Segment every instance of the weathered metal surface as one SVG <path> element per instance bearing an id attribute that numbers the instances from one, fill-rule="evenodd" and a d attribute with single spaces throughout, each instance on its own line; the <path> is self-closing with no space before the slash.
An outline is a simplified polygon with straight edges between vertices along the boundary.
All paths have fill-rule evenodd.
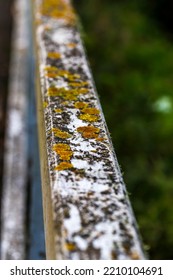
<path id="1" fill-rule="evenodd" d="M 32 30 L 32 23 L 31 8 L 29 5 L 29 22 L 30 27 L 29 42 L 30 42 L 28 63 L 29 69 L 29 86 L 28 93 L 29 91 L 28 118 L 27 116 L 28 122 L 29 131 L 28 140 L 28 152 L 29 166 L 28 171 L 30 190 L 28 194 L 29 197 L 28 202 L 28 210 L 29 214 L 28 225 L 28 233 L 29 237 L 28 252 L 27 258 L 37 260 L 41 259 L 45 259 L 45 240 L 44 235 L 43 214 L 41 184 L 40 166 L 39 155 L 38 138 L 37 127 L 36 106 L 35 97 L 35 59 L 33 47 Z"/>
<path id="2" fill-rule="evenodd" d="M 2 259 L 25 259 L 26 239 L 25 230 L 26 222 L 25 224 L 26 207 L 27 161 L 27 148 L 26 111 L 27 97 L 26 93 L 27 81 L 27 65 L 28 43 L 28 39 L 26 9 L 27 0 L 16 0 L 14 10 L 14 16 L 15 20 L 14 22 L 13 45 L 11 65 L 10 82 L 8 105 L 8 118 L 7 122 L 6 145 L 5 157 L 4 178 L 2 204 L 2 217 L 1 240 L 2 242 L 1 247 Z"/>
<path id="3" fill-rule="evenodd" d="M 136 228 L 136 223 L 130 206 L 122 176 L 112 146 L 93 81 L 87 62 L 79 33 L 77 27 L 77 19 L 69 0 L 34 0 L 33 5 L 35 24 L 35 35 L 38 64 L 38 112 L 40 120 L 40 138 L 42 173 L 42 180 L 44 200 L 44 215 L 46 228 L 47 258 L 66 259 L 141 259 L 145 258 Z"/>

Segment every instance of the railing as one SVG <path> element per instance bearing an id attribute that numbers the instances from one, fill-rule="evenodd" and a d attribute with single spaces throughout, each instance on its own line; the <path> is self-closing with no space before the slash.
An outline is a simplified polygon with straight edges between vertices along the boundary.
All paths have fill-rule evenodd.
<path id="1" fill-rule="evenodd" d="M 35 51 L 36 77 L 34 77 L 36 84 L 37 111 L 38 123 L 43 204 L 46 248 L 47 259 L 141 259 L 145 258 L 133 213 L 129 201 L 127 193 L 113 148 L 88 64 L 79 32 L 77 17 L 69 0 L 34 0 L 32 6 L 34 27 L 33 32 Z M 4 182 L 4 202 L 2 230 L 2 258 L 22 259 L 27 257 L 21 248 L 25 248 L 24 241 L 24 229 L 26 193 L 24 180 L 27 172 L 25 155 L 19 158 L 20 152 L 23 153 L 23 143 L 25 136 L 21 122 L 25 113 L 25 104 L 18 107 L 20 116 L 16 116 L 17 125 L 14 129 L 19 129 L 11 136 L 21 138 L 10 139 L 7 132 L 8 141 L 16 141 L 21 149 L 14 164 L 11 163 L 8 171 L 9 161 L 6 166 L 7 173 L 5 177 L 9 182 Z M 22 15 L 17 17 L 17 25 L 20 30 L 20 35 L 15 34 L 15 39 L 27 49 L 28 44 L 26 33 L 22 30 L 21 25 L 27 29 L 27 24 L 21 24 L 19 18 L 25 19 L 27 14 L 23 12 L 23 6 L 29 9 L 26 0 L 18 0 L 16 4 Z M 11 76 L 19 86 L 24 83 L 25 77 L 19 78 L 21 74 L 26 73 L 20 66 L 26 67 L 26 52 L 22 61 L 23 52 L 17 47 L 13 56 L 18 61 L 12 64 L 12 68 L 20 64 L 19 73 L 12 71 Z M 24 86 L 20 87 L 20 91 L 16 91 L 13 82 L 10 92 L 15 93 L 18 101 L 25 99 L 24 92 Z M 17 186 L 13 180 L 12 170 L 20 179 L 22 187 Z M 16 174 L 16 162 L 25 170 Z M 15 221 L 17 217 L 21 217 L 20 225 L 16 230 Z M 15 155 L 16 145 L 14 150 L 7 150 L 8 154 Z M 15 200 L 23 188 L 20 202 Z M 13 244 L 17 244 L 18 249 L 14 246 L 14 253 L 8 251 L 13 249 Z M 10 124 L 15 119 L 11 117 L 8 131 L 11 131 Z M 34 55 L 30 53 L 30 61 Z M 16 194 L 11 190 L 16 188 Z M 19 239 L 16 243 L 16 235 Z M 8 233 L 10 227 L 10 237 Z"/>

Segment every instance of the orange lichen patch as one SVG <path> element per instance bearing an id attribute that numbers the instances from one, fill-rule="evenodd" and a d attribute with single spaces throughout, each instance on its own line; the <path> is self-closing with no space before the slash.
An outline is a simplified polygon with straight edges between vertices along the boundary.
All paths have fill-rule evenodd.
<path id="1" fill-rule="evenodd" d="M 82 127 L 78 127 L 77 130 L 80 134 L 81 133 L 84 138 L 89 138 L 87 139 L 93 138 L 97 138 L 100 131 L 100 129 L 96 127 L 92 126 L 84 126 Z"/>
<path id="2" fill-rule="evenodd" d="M 67 91 L 63 88 L 57 88 L 53 86 L 48 88 L 48 92 L 47 92 L 49 96 L 54 97 L 62 95 L 65 91 L 66 92 Z"/>
<path id="3" fill-rule="evenodd" d="M 117 255 L 116 255 L 115 251 L 113 251 L 111 252 L 112 260 L 116 260 L 117 259 Z"/>
<path id="4" fill-rule="evenodd" d="M 89 83 L 88 82 L 84 82 L 80 81 L 81 82 L 71 82 L 70 81 L 69 86 L 74 87 L 84 87 L 89 85 Z"/>
<path id="5" fill-rule="evenodd" d="M 57 71 L 59 69 L 57 67 L 53 66 L 46 66 L 44 69 L 47 71 Z"/>
<path id="6" fill-rule="evenodd" d="M 95 108 L 84 108 L 82 111 L 83 113 L 93 115 L 97 115 L 101 112 L 97 109 Z"/>
<path id="7" fill-rule="evenodd" d="M 48 25 L 44 27 L 45 31 L 49 31 L 52 30 L 52 27 Z"/>
<path id="8" fill-rule="evenodd" d="M 101 141 L 101 142 L 105 140 L 107 138 L 100 137 L 96 138 L 97 141 Z"/>
<path id="9" fill-rule="evenodd" d="M 40 19 L 36 19 L 35 22 L 36 25 L 41 25 L 42 24 L 42 20 Z"/>
<path id="10" fill-rule="evenodd" d="M 72 251 L 76 250 L 76 248 L 75 244 L 71 243 L 66 243 L 65 246 L 68 251 Z"/>
<path id="11" fill-rule="evenodd" d="M 44 71 L 45 69 L 46 73 L 45 75 L 50 78 L 55 78 L 59 76 L 58 72 L 58 68 L 53 66 L 48 66 L 46 67 L 45 67 Z"/>
<path id="12" fill-rule="evenodd" d="M 66 47 L 73 48 L 74 48 L 78 45 L 75 43 L 70 43 L 66 44 L 68 46 Z"/>
<path id="13" fill-rule="evenodd" d="M 62 109 L 55 109 L 53 110 L 57 113 L 62 113 Z"/>
<path id="14" fill-rule="evenodd" d="M 43 107 L 46 108 L 48 106 L 48 102 L 44 101 L 43 103 Z"/>
<path id="15" fill-rule="evenodd" d="M 59 76 L 57 74 L 52 72 L 53 73 L 48 73 L 45 75 L 49 78 L 57 78 Z"/>
<path id="16" fill-rule="evenodd" d="M 136 252 L 134 252 L 130 254 L 130 257 L 134 260 L 139 260 L 140 258 L 139 254 Z"/>
<path id="17" fill-rule="evenodd" d="M 61 143 L 57 143 L 59 144 L 54 144 L 53 146 L 53 150 L 58 154 L 60 159 L 62 160 L 69 161 L 71 158 L 73 154 L 73 153 L 69 145 L 67 144 Z"/>
<path id="18" fill-rule="evenodd" d="M 43 0 L 40 9 L 40 13 L 45 16 L 56 18 L 64 20 L 67 24 L 74 25 L 76 22 L 76 16 L 74 10 L 71 5 L 67 2 L 62 0 Z"/>
<path id="19" fill-rule="evenodd" d="M 63 131 L 57 128 L 53 128 L 52 130 L 55 136 L 60 138 L 65 139 L 70 138 L 72 135 L 65 131 Z"/>
<path id="20" fill-rule="evenodd" d="M 89 122 L 95 122 L 99 120 L 99 116 L 95 115 L 85 114 L 81 114 L 80 116 L 79 114 L 79 119 Z"/>
<path id="21" fill-rule="evenodd" d="M 54 77 L 52 78 L 56 77 L 61 76 L 65 74 L 67 74 L 65 70 L 65 73 L 63 69 L 63 72 L 56 67 L 54 66 L 47 66 L 43 69 L 46 71 L 46 76 L 50 77 Z"/>
<path id="22" fill-rule="evenodd" d="M 47 55 L 48 58 L 55 59 L 60 59 L 61 58 L 61 54 L 57 52 L 49 52 Z"/>
<path id="23" fill-rule="evenodd" d="M 56 165 L 55 170 L 60 170 L 58 171 L 65 170 L 73 168 L 73 166 L 70 162 L 61 162 L 57 167 Z"/>
<path id="24" fill-rule="evenodd" d="M 80 88 L 75 90 L 80 94 L 84 94 L 88 93 L 88 89 L 84 88 Z"/>
<path id="25" fill-rule="evenodd" d="M 74 104 L 75 108 L 80 109 L 82 109 L 88 107 L 88 104 L 85 102 L 77 102 Z"/>
<path id="26" fill-rule="evenodd" d="M 63 106 L 67 106 L 69 104 L 68 101 L 65 101 L 61 103 Z"/>
<path id="27" fill-rule="evenodd" d="M 46 76 L 49 77 L 54 78 L 58 77 L 62 77 L 69 81 L 69 82 L 73 82 L 78 80 L 80 79 L 80 75 L 78 74 L 74 74 L 70 72 L 67 70 L 63 70 L 58 68 L 54 66 L 47 66 L 43 69 L 46 71 Z"/>
<path id="28" fill-rule="evenodd" d="M 88 92 L 87 89 L 82 89 L 84 88 L 78 89 L 68 89 L 62 88 L 50 87 L 48 90 L 48 95 L 52 97 L 60 97 L 64 99 L 65 100 L 67 100 L 76 101 L 78 97 L 78 95 L 87 93 Z"/>
<path id="29" fill-rule="evenodd" d="M 64 76 L 70 81 L 77 81 L 75 80 L 80 79 L 80 75 L 78 74 L 72 74 L 71 72 L 71 75 L 69 71 L 68 73 L 65 73 Z"/>

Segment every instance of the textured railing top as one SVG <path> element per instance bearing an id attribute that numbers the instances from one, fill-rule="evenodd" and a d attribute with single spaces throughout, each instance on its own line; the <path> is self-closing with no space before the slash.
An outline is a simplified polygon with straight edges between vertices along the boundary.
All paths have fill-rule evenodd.
<path id="1" fill-rule="evenodd" d="M 121 174 L 113 149 L 88 65 L 78 29 L 76 16 L 69 0 L 34 0 L 33 4 L 35 19 L 35 32 L 37 51 L 41 98 L 38 97 L 44 116 L 44 128 L 46 140 L 46 148 L 41 138 L 42 152 L 48 163 L 43 168 L 42 173 L 44 194 L 50 197 L 51 210 L 53 213 L 52 236 L 47 237 L 52 245 L 48 244 L 49 248 L 48 258 L 65 259 L 140 259 L 144 257 L 137 231 L 135 221 Z M 45 167 L 49 176 L 49 181 L 46 186 L 44 182 Z M 49 219 L 46 214 L 44 219 Z M 50 229 L 47 228 L 47 236 Z M 49 222 L 46 221 L 48 227 Z"/>

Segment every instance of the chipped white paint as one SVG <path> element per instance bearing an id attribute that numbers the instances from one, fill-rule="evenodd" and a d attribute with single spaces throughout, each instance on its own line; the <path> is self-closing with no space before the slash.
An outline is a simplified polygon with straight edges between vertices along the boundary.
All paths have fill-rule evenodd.
<path id="1" fill-rule="evenodd" d="M 70 218 L 67 220 L 65 220 L 64 225 L 70 236 L 73 236 L 74 233 L 80 231 L 81 227 L 80 213 L 79 212 L 78 208 L 74 205 L 69 205 L 70 209 Z M 75 216 L 75 220 L 74 218 Z"/>
<path id="2" fill-rule="evenodd" d="M 8 99 L 8 110 L 7 123 L 5 147 L 4 180 L 3 186 L 2 211 L 1 245 L 2 259 L 11 259 L 16 260 L 25 259 L 25 252 L 26 238 L 25 234 L 26 194 L 26 185 L 27 159 L 26 150 L 27 146 L 26 133 L 27 135 L 26 126 L 26 112 L 27 114 L 26 105 L 27 101 L 26 90 L 27 80 L 26 82 L 27 72 L 27 58 L 28 44 L 27 21 L 26 13 L 27 5 L 27 0 L 16 0 L 14 10 L 14 25 L 12 53 L 9 94 Z"/>
<path id="3" fill-rule="evenodd" d="M 46 160 L 42 171 L 44 198 L 51 207 L 45 210 L 45 218 L 48 237 L 48 258 L 67 259 L 141 259 L 145 258 L 136 228 L 136 224 L 127 195 L 125 187 L 116 157 L 114 153 L 94 84 L 77 27 L 75 22 L 73 22 L 74 14 L 69 1 L 61 0 L 34 0 L 33 4 L 35 19 L 37 23 L 35 29 L 36 42 L 38 61 L 40 88 L 42 93 L 38 93 L 38 99 L 44 107 L 43 113 L 45 122 L 41 129 L 46 133 L 46 147 L 47 151 Z M 53 222 L 50 229 L 47 221 L 52 209 L 53 215 Z M 42 155 L 45 161 L 45 148 L 41 138 Z M 52 58 L 48 55 L 53 53 L 59 55 Z M 49 180 L 48 184 L 45 175 L 45 167 Z M 57 10 L 60 5 L 61 9 Z"/>
<path id="4" fill-rule="evenodd" d="M 75 243 L 77 243 L 80 250 L 86 251 L 85 250 L 87 249 L 88 245 L 87 241 L 83 238 L 82 238 L 79 236 L 75 236 L 74 239 Z"/>

